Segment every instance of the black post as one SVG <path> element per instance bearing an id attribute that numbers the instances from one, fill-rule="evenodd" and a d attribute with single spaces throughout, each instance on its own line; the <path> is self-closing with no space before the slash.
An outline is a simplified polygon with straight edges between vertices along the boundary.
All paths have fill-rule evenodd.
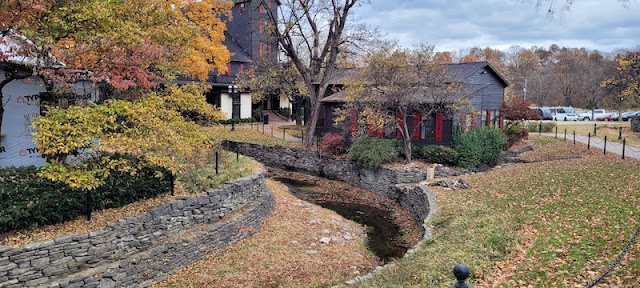
<path id="1" fill-rule="evenodd" d="M 598 123 L 594 124 L 594 134 L 592 135 L 597 136 L 597 124 Z"/>
<path id="2" fill-rule="evenodd" d="M 175 194 L 175 175 L 172 173 L 170 176 L 171 195 L 172 196 L 176 195 Z"/>
<path id="3" fill-rule="evenodd" d="M 236 154 L 237 162 L 239 162 L 239 143 L 236 143 Z"/>
<path id="4" fill-rule="evenodd" d="M 302 143 L 304 143 L 304 129 L 303 131 L 302 129 L 301 134 Z"/>
<path id="5" fill-rule="evenodd" d="M 564 134 L 564 140 L 566 143 L 567 134 L 567 130 L 565 127 Z"/>
<path id="6" fill-rule="evenodd" d="M 539 125 L 539 135 L 541 135 L 542 131 L 542 122 L 540 122 Z"/>
<path id="7" fill-rule="evenodd" d="M 265 134 L 265 125 L 263 122 L 263 130 L 262 128 L 263 132 L 262 130 L 263 134 Z"/>
<path id="8" fill-rule="evenodd" d="M 217 150 L 215 153 L 215 170 L 217 176 L 219 173 L 219 153 Z"/>
<path id="9" fill-rule="evenodd" d="M 91 191 L 87 189 L 86 192 L 86 215 L 87 221 L 91 221 L 92 211 L 92 202 Z"/>
<path id="10" fill-rule="evenodd" d="M 588 150 L 590 150 L 591 135 L 591 134 L 589 131 L 588 138 Z"/>
<path id="11" fill-rule="evenodd" d="M 575 146 L 576 142 L 576 133 L 574 129 L 573 134 L 573 143 Z"/>
<path id="12" fill-rule="evenodd" d="M 235 122 L 236 121 L 232 120 L 231 125 L 231 131 L 235 131 Z"/>
<path id="13" fill-rule="evenodd" d="M 626 139 L 627 138 L 623 139 L 623 143 L 622 156 L 623 161 L 625 158 L 626 142 Z"/>
<path id="14" fill-rule="evenodd" d="M 472 286 L 467 284 L 466 281 L 469 278 L 470 274 L 469 267 L 463 264 L 458 264 L 453 268 L 453 273 L 456 278 L 457 282 L 449 287 L 452 288 L 473 288 Z"/>
<path id="15" fill-rule="evenodd" d="M 606 155 L 607 141 L 607 135 L 605 135 L 604 140 L 604 148 L 603 152 L 604 150 L 604 155 Z"/>
<path id="16" fill-rule="evenodd" d="M 555 138 L 557 138 L 558 134 L 557 136 L 558 132 L 558 126 L 556 126 L 555 129 Z"/>
<path id="17" fill-rule="evenodd" d="M 622 127 L 619 127 L 619 135 L 618 140 L 622 140 Z"/>
<path id="18" fill-rule="evenodd" d="M 271 130 L 271 137 L 274 137 L 274 128 L 272 125 Z"/>
<path id="19" fill-rule="evenodd" d="M 285 138 L 286 128 L 283 128 L 283 140 L 287 140 Z"/>

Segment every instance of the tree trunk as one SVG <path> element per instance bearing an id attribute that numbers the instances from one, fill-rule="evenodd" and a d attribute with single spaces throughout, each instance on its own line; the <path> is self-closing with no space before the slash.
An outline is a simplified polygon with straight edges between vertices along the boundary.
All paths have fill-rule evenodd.
<path id="1" fill-rule="evenodd" d="M 302 106 L 304 103 L 303 99 L 300 97 L 296 96 L 294 102 L 295 112 L 296 117 L 295 119 L 297 127 L 302 125 L 302 114 L 301 116 L 302 110 Z"/>
<path id="2" fill-rule="evenodd" d="M 406 163 L 408 164 L 412 161 L 411 148 L 412 135 L 409 134 L 409 131 L 407 121 L 407 112 L 408 111 L 404 110 L 403 111 L 399 111 L 402 113 L 403 123 L 402 133 L 403 139 L 402 138 L 403 144 L 403 148 L 405 155 Z"/>
<path id="3" fill-rule="evenodd" d="M 317 103 L 313 103 L 309 106 L 311 106 L 310 116 L 308 121 L 306 124 L 306 133 L 307 137 L 305 137 L 303 145 L 304 145 L 304 148 L 308 149 L 312 147 L 315 136 L 317 123 L 318 122 L 320 103 L 319 101 L 314 101 Z"/>

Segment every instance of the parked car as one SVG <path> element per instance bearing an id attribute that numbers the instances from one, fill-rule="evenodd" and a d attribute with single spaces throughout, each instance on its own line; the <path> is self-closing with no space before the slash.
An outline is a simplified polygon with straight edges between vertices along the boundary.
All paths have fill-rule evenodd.
<path id="1" fill-rule="evenodd" d="M 547 108 L 540 108 L 542 115 L 542 120 L 553 120 L 553 115 L 551 111 L 551 109 Z"/>
<path id="2" fill-rule="evenodd" d="M 618 112 L 612 111 L 607 112 L 611 115 L 611 119 L 609 120 L 613 120 L 617 121 L 619 117 L 619 116 Z"/>
<path id="3" fill-rule="evenodd" d="M 624 121 L 628 121 L 632 118 L 636 117 L 640 117 L 640 111 L 634 111 L 630 112 L 626 112 L 622 114 L 622 120 Z"/>
<path id="4" fill-rule="evenodd" d="M 594 109 L 594 110 L 590 112 L 582 113 L 580 119 L 583 120 L 588 121 L 592 120 L 603 121 L 608 121 L 612 119 L 612 114 L 608 113 L 603 109 Z"/>
<path id="5" fill-rule="evenodd" d="M 588 121 L 592 119 L 592 112 L 590 111 L 585 111 L 587 112 L 578 113 L 578 120 L 581 121 Z"/>
<path id="6" fill-rule="evenodd" d="M 556 112 L 553 120 L 560 121 L 577 121 L 578 117 L 573 109 L 574 108 L 566 107 L 560 107 L 556 109 Z"/>

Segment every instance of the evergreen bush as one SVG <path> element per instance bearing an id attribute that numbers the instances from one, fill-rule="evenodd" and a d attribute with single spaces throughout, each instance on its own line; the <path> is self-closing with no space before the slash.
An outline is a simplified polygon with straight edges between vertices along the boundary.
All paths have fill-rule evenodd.
<path id="1" fill-rule="evenodd" d="M 466 132 L 456 131 L 453 138 L 453 148 L 459 153 L 458 166 L 468 169 L 477 168 L 483 166 L 492 166 L 496 164 L 507 140 L 501 131 L 497 129 L 480 129 Z"/>
<path id="2" fill-rule="evenodd" d="M 422 152 L 422 158 L 427 161 L 431 163 L 435 163 L 447 165 L 456 165 L 458 162 L 459 155 L 457 151 L 450 147 L 439 145 L 431 145 L 423 148 L 421 152 Z"/>
<path id="3" fill-rule="evenodd" d="M 400 160 L 401 143 L 397 140 L 382 139 L 373 137 L 364 137 L 364 136 L 355 140 L 349 149 L 348 154 L 349 159 L 355 162 L 359 165 L 366 168 L 374 170 L 378 168 L 383 164 L 396 162 Z"/>

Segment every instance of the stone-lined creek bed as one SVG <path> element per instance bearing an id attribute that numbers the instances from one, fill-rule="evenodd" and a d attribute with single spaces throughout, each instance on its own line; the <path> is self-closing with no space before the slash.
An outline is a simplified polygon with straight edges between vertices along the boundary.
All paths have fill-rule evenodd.
<path id="1" fill-rule="evenodd" d="M 367 248 L 380 258 L 381 262 L 386 263 L 394 259 L 400 258 L 412 247 L 421 240 L 422 234 L 421 228 L 416 222 L 410 213 L 398 203 L 390 199 L 367 190 L 354 187 L 342 182 L 273 168 L 269 168 L 266 173 L 268 177 L 285 184 L 293 195 L 302 200 L 307 201 L 336 212 L 346 219 L 352 220 L 368 227 L 367 236 Z"/>

